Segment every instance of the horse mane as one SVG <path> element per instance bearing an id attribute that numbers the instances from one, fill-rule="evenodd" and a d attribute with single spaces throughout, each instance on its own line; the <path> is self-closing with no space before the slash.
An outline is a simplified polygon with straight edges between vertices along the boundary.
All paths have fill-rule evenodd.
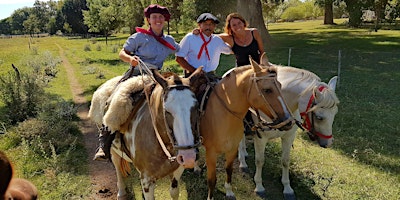
<path id="1" fill-rule="evenodd" d="M 283 71 L 284 72 L 290 73 L 297 74 L 296 76 L 286 76 L 293 79 L 288 82 L 291 82 L 291 84 L 297 84 L 302 81 L 309 81 L 310 83 L 308 87 L 299 95 L 303 95 L 311 90 L 312 91 L 315 87 L 316 86 L 318 87 L 323 86 L 326 88 L 321 92 L 323 96 L 322 101 L 318 103 L 318 105 L 313 107 L 310 111 L 311 111 L 318 108 L 332 108 L 338 104 L 339 104 L 339 101 L 337 96 L 333 90 L 331 90 L 327 84 L 321 81 L 320 77 L 318 76 L 314 73 L 310 71 L 303 69 L 293 67 L 277 65 L 278 70 L 278 74 Z"/>

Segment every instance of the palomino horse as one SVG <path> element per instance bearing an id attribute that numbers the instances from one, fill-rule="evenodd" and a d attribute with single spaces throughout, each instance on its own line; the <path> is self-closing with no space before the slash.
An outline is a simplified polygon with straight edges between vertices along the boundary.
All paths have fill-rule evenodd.
<path id="1" fill-rule="evenodd" d="M 12 166 L 7 156 L 1 151 L 0 152 L 0 200 L 36 200 L 38 196 L 38 192 L 36 187 L 32 183 L 27 180 L 19 178 L 12 178 L 13 172 Z"/>
<path id="2" fill-rule="evenodd" d="M 292 128 L 292 117 L 280 93 L 280 85 L 276 78 L 276 67 L 262 67 L 252 60 L 250 65 L 236 68 L 233 70 L 214 86 L 213 90 L 209 97 L 207 105 L 203 114 L 200 120 L 200 129 L 206 153 L 207 179 L 208 183 L 208 200 L 213 199 L 213 194 L 216 183 L 216 168 L 217 156 L 220 154 L 225 154 L 225 165 L 227 176 L 225 184 L 226 194 L 227 198 L 235 199 L 231 184 L 231 178 L 233 167 L 233 162 L 237 155 L 237 149 L 242 138 L 244 129 L 242 120 L 250 107 L 264 113 L 272 119 L 272 123 L 268 124 L 273 128 L 278 128 L 284 130 Z"/>
<path id="3" fill-rule="evenodd" d="M 325 148 L 331 145 L 333 141 L 332 132 L 332 127 L 335 116 L 338 110 L 337 106 L 339 102 L 335 92 L 337 76 L 333 77 L 328 84 L 322 82 L 318 76 L 306 70 L 290 67 L 277 66 L 278 80 L 282 85 L 282 93 L 290 109 L 295 115 L 296 119 L 303 118 L 304 122 L 303 127 L 307 129 L 312 140 L 317 140 L 320 146 Z M 290 152 L 296 133 L 297 126 L 291 129 L 286 131 L 267 130 L 257 129 L 258 134 L 253 137 L 255 153 L 256 172 L 254 176 L 256 187 L 254 191 L 260 196 L 264 197 L 266 194 L 262 182 L 262 170 L 265 158 L 264 155 L 266 143 L 272 139 L 280 137 L 282 146 L 282 177 L 281 181 L 284 187 L 283 192 L 285 199 L 295 199 L 295 195 L 293 190 L 290 185 L 289 174 Z M 246 152 L 244 138 L 240 144 L 239 153 L 239 159 L 241 171 L 247 171 L 247 165 L 245 159 Z M 257 121 L 254 116 L 254 120 Z"/>
<path id="4" fill-rule="evenodd" d="M 199 116 L 198 109 L 198 102 L 195 97 L 197 85 L 202 80 L 207 81 L 201 67 L 188 78 L 182 78 L 174 74 L 165 78 L 156 71 L 153 72 L 156 83 L 145 86 L 144 90 L 147 100 L 136 106 L 137 110 L 129 118 L 127 131 L 116 135 L 111 150 L 112 162 L 116 168 L 118 183 L 118 199 L 124 199 L 127 197 L 126 188 L 123 178 L 131 171 L 128 162 L 132 163 L 140 174 L 143 195 L 145 199 L 154 199 L 155 181 L 165 176 L 173 174 L 170 192 L 172 199 L 178 199 L 179 193 L 178 182 L 185 168 L 193 168 L 196 156 L 196 152 L 195 148 L 201 144 L 200 137 L 197 130 L 197 120 Z"/>

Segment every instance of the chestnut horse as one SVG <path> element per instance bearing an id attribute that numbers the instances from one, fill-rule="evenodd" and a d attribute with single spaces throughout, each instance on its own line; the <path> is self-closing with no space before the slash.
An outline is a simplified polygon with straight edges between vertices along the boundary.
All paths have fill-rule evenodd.
<path id="1" fill-rule="evenodd" d="M 213 194 L 216 183 L 216 167 L 217 157 L 220 153 L 225 155 L 225 165 L 227 177 L 225 182 L 226 196 L 228 198 L 235 199 L 231 184 L 231 179 L 233 167 L 232 165 L 237 155 L 239 143 L 243 137 L 243 119 L 250 107 L 269 116 L 273 121 L 267 125 L 273 128 L 277 128 L 286 130 L 291 128 L 293 119 L 281 95 L 280 88 L 280 84 L 276 78 L 277 75 L 275 67 L 260 66 L 251 59 L 251 65 L 235 68 L 214 86 L 213 90 L 209 97 L 207 105 L 204 112 L 201 116 L 200 123 L 200 130 L 206 152 L 206 158 L 208 189 L 208 200 L 213 199 Z M 266 56 L 262 55 L 262 59 Z"/>
<path id="2" fill-rule="evenodd" d="M 313 73 L 303 69 L 283 66 L 277 66 L 278 80 L 282 85 L 282 93 L 292 113 L 295 113 L 296 119 L 303 118 L 304 122 L 303 126 L 309 133 L 311 140 L 317 140 L 320 146 L 325 148 L 330 146 L 333 142 L 332 129 L 334 118 L 338 110 L 337 106 L 339 102 L 335 92 L 337 76 L 333 77 L 328 84 L 321 82 L 321 79 Z M 283 193 L 285 199 L 295 199 L 295 195 L 293 190 L 290 185 L 289 175 L 290 151 L 296 135 L 297 126 L 291 129 L 286 131 L 267 130 L 257 129 L 258 134 L 253 137 L 255 153 L 255 158 L 256 172 L 254 176 L 256 187 L 254 191 L 261 197 L 265 197 L 265 189 L 262 183 L 262 171 L 265 159 L 264 155 L 266 143 L 271 140 L 280 137 L 282 146 L 281 162 L 282 166 L 282 177 L 281 181 L 284 187 Z M 241 171 L 248 171 L 245 159 L 246 152 L 244 138 L 241 143 L 239 150 L 239 159 Z M 258 120 L 253 116 L 255 122 Z"/>
<path id="3" fill-rule="evenodd" d="M 155 182 L 159 179 L 172 174 L 173 176 L 170 191 L 172 199 L 178 199 L 179 193 L 178 182 L 185 168 L 193 168 L 196 156 L 196 152 L 195 148 L 201 144 L 200 137 L 197 130 L 198 106 L 198 102 L 195 97 L 195 93 L 202 79 L 206 81 L 205 75 L 200 67 L 189 78 L 182 78 L 174 74 L 165 78 L 156 71 L 153 72 L 156 83 L 145 86 L 144 91 L 146 95 L 146 101 L 144 101 L 137 107 L 137 111 L 130 116 L 129 124 L 126 132 L 117 135 L 113 142 L 111 150 L 112 162 L 116 168 L 118 183 L 118 199 L 124 199 L 127 197 L 126 188 L 123 178 L 131 171 L 128 162 L 132 163 L 140 174 L 140 177 L 144 199 L 154 199 Z"/>
<path id="4" fill-rule="evenodd" d="M 36 187 L 32 183 L 27 180 L 19 178 L 12 178 L 13 174 L 13 170 L 10 161 L 6 155 L 0 150 L 0 200 L 36 200 L 38 196 L 38 192 Z"/>

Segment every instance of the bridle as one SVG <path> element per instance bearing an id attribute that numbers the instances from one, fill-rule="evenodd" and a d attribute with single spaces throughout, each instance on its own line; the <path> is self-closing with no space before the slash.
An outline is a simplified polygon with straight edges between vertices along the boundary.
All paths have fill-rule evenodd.
<path id="1" fill-rule="evenodd" d="M 247 93 L 247 97 L 249 97 L 252 87 L 254 83 L 258 93 L 262 98 L 264 102 L 264 104 L 273 116 L 275 120 L 278 116 L 274 109 L 272 107 L 270 103 L 269 103 L 260 89 L 257 83 L 260 80 L 272 79 L 276 80 L 274 82 L 275 86 L 279 89 L 279 86 L 277 85 L 276 78 L 276 74 L 271 73 L 267 75 L 261 77 L 257 77 L 256 74 L 258 73 L 253 73 L 252 77 L 250 77 L 250 86 Z M 268 122 L 262 119 L 261 118 L 257 109 L 252 108 L 250 109 L 255 110 L 255 114 L 256 114 L 259 120 L 259 122 L 251 128 L 255 130 L 260 128 L 261 127 L 267 127 L 270 129 L 277 129 L 283 126 L 294 119 L 292 114 L 290 112 L 290 117 L 286 120 L 282 122 L 278 123 L 272 122 Z M 222 99 L 215 90 L 215 95 L 216 95 L 218 99 L 224 107 L 229 112 L 234 116 L 239 119 L 242 120 L 238 113 L 235 112 L 228 108 L 224 101 Z M 283 101 L 285 104 L 286 105 L 286 101 Z"/>
<path id="2" fill-rule="evenodd" d="M 265 76 L 257 77 L 256 74 L 258 73 L 254 73 L 250 79 L 251 83 L 255 85 L 255 89 L 256 88 L 258 93 L 262 98 L 264 102 L 264 104 L 270 112 L 274 119 L 278 118 L 277 114 L 271 105 L 267 100 L 260 89 L 256 81 L 272 79 L 276 87 L 280 92 L 280 88 L 277 84 L 276 78 L 276 74 L 272 73 L 269 74 Z M 259 122 L 252 127 L 252 129 L 256 130 L 260 127 L 267 127 L 271 129 L 278 129 L 285 125 L 291 121 L 293 121 L 293 114 L 288 110 L 290 114 L 290 117 L 284 121 L 278 123 L 274 122 L 268 122 L 261 118 L 258 110 L 252 107 L 253 111 L 254 110 Z M 249 87 L 248 94 L 247 92 L 247 97 L 251 96 L 250 95 L 251 89 L 254 87 Z M 285 105 L 288 109 L 288 107 L 285 101 L 283 100 L 281 96 L 280 95 L 280 99 Z"/>
<path id="3" fill-rule="evenodd" d="M 171 144 L 173 145 L 173 149 L 178 150 L 184 150 L 193 149 L 199 147 L 202 143 L 202 139 L 199 133 L 200 132 L 194 131 L 197 133 L 194 138 L 198 141 L 193 144 L 194 145 L 189 145 L 181 146 L 183 145 L 178 145 L 173 133 L 173 128 L 170 127 L 167 121 L 165 108 L 163 108 L 162 118 L 163 118 L 166 133 L 169 139 Z M 151 117 L 153 126 L 156 134 L 157 139 L 159 143 L 165 154 L 171 162 L 175 161 L 176 160 L 176 156 L 172 156 L 172 155 L 168 150 L 164 142 L 161 137 L 160 133 L 157 127 L 155 113 L 153 113 L 151 108 L 149 96 L 148 94 L 147 100 Z M 172 90 L 175 89 L 179 90 L 188 89 L 190 90 L 190 87 L 185 85 L 170 85 L 163 89 L 162 101 L 162 105 L 164 105 L 164 100 L 167 93 Z"/>
<path id="4" fill-rule="evenodd" d="M 317 105 L 316 101 L 315 103 L 315 97 L 313 93 L 310 98 L 306 109 L 305 111 L 300 113 L 300 115 L 303 119 L 304 121 L 302 125 L 304 131 L 305 128 L 309 137 L 312 141 L 315 141 L 317 138 L 318 137 L 325 139 L 329 139 L 333 137 L 332 134 L 327 136 L 315 130 L 314 120 L 315 116 L 315 112 L 313 111 L 309 112 L 309 110 L 313 107 Z M 326 89 L 327 89 L 326 86 L 321 85 L 318 89 L 321 92 Z M 311 113 L 311 117 L 310 115 Z"/>

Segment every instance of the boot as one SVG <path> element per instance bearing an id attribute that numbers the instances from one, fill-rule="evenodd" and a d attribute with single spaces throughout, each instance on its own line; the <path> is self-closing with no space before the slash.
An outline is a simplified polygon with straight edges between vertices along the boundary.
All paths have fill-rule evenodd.
<path id="1" fill-rule="evenodd" d="M 245 128 L 244 132 L 246 136 L 254 135 L 256 133 L 250 129 L 254 126 L 254 122 L 252 118 L 252 114 L 249 110 L 246 114 L 246 115 L 243 121 L 244 123 L 244 128 Z"/>
<path id="2" fill-rule="evenodd" d="M 103 125 L 104 126 L 100 129 L 99 140 L 99 146 L 97 149 L 94 157 L 93 160 L 102 161 L 106 161 L 110 158 L 109 151 L 106 150 L 105 145 L 106 142 L 111 132 Z"/>

